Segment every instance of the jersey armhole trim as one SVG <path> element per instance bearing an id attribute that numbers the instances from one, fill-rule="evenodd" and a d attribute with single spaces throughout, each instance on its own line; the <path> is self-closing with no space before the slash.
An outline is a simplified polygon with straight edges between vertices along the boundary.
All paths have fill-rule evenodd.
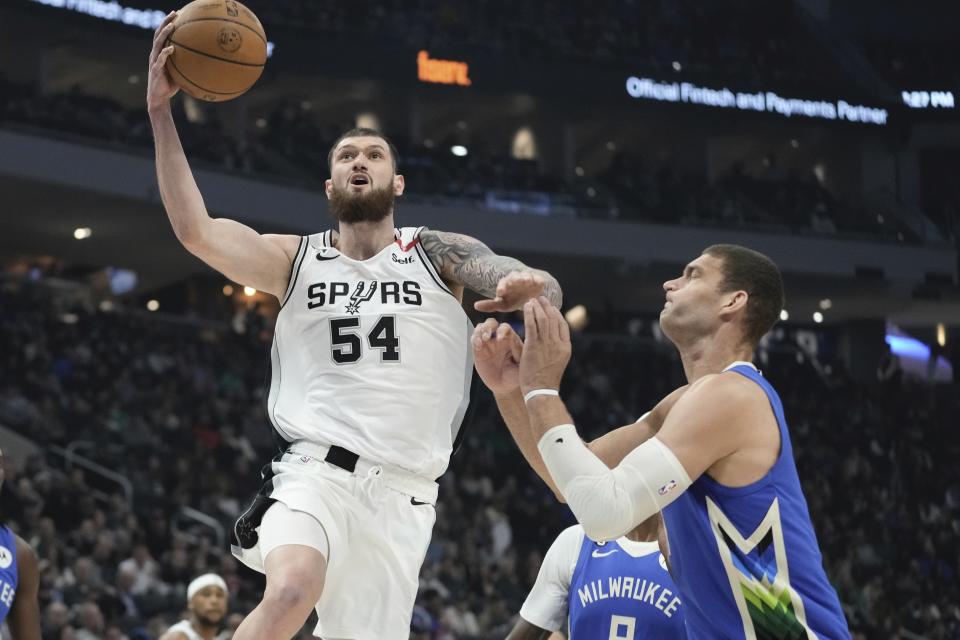
<path id="1" fill-rule="evenodd" d="M 437 285 L 442 289 L 455 298 L 457 297 L 443 281 L 426 252 L 419 241 L 419 231 L 417 237 L 417 242 L 414 246 L 414 248 L 420 256 L 422 262 L 427 272 Z"/>
<path id="2" fill-rule="evenodd" d="M 285 293 L 280 305 L 281 311 L 288 300 L 295 287 L 307 250 L 309 244 L 307 236 L 301 236 L 298 251 L 292 264 L 290 279 Z"/>

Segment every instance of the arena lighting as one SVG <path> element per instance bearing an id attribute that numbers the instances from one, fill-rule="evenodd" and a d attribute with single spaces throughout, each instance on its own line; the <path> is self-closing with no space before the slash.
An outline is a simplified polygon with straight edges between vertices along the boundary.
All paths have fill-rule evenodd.
<path id="1" fill-rule="evenodd" d="M 364 128 L 377 130 L 381 129 L 379 117 L 375 114 L 370 112 L 364 112 L 357 115 L 355 121 L 357 128 Z"/>
<path id="2" fill-rule="evenodd" d="M 124 6 L 113 0 L 109 1 L 99 0 L 30 0 L 33 2 L 57 9 L 75 12 L 96 18 L 112 22 L 116 22 L 153 31 L 161 24 L 167 13 L 156 9 L 140 9 Z M 275 47 L 273 42 L 267 41 L 267 56 L 271 57 Z"/>
<path id="3" fill-rule="evenodd" d="M 822 323 L 824 318 L 823 314 L 821 312 L 817 311 L 813 313 L 813 321 L 818 324 Z"/>
<path id="4" fill-rule="evenodd" d="M 246 296 L 251 297 L 257 293 L 257 291 L 255 288 L 248 286 L 244 286 L 243 291 Z"/>
<path id="5" fill-rule="evenodd" d="M 147 309 L 152 312 L 157 311 L 160 306 L 158 301 L 154 299 L 150 299 L 146 304 Z"/>
<path id="6" fill-rule="evenodd" d="M 98 307 L 100 311 L 106 313 L 110 312 L 114 309 L 114 305 L 112 301 L 106 299 L 101 301 Z"/>
<path id="7" fill-rule="evenodd" d="M 516 131 L 511 146 L 511 154 L 513 158 L 523 160 L 533 160 L 537 158 L 537 146 L 535 137 L 531 128 L 527 126 L 523 126 Z"/>
<path id="8" fill-rule="evenodd" d="M 953 380 L 953 368 L 948 360 L 942 356 L 938 356 L 932 368 L 930 360 L 931 350 L 929 346 L 909 336 L 887 333 L 885 340 L 894 354 L 900 357 L 903 370 L 907 373 L 927 380 L 949 382 Z M 895 328 L 888 327 L 888 331 L 899 331 Z"/>
<path id="9" fill-rule="evenodd" d="M 114 267 L 106 267 L 104 271 L 108 278 L 110 290 L 113 295 L 123 295 L 131 291 L 137 286 L 138 280 L 137 274 L 132 270 Z"/>
<path id="10" fill-rule="evenodd" d="M 829 310 L 832 306 L 832 302 L 830 298 L 826 298 L 819 301 L 819 305 L 820 309 L 824 310 Z"/>
<path id="11" fill-rule="evenodd" d="M 946 336 L 945 325 L 942 323 L 938 323 L 936 327 L 936 338 L 937 342 L 940 347 L 945 347 L 946 341 Z"/>
<path id="12" fill-rule="evenodd" d="M 468 155 L 468 151 L 466 147 L 462 145 L 455 145 L 450 148 L 452 154 L 458 157 L 463 157 Z"/>
<path id="13" fill-rule="evenodd" d="M 784 117 L 801 116 L 829 120 L 837 120 L 886 126 L 889 114 L 886 109 L 850 103 L 841 99 L 834 101 L 788 97 L 781 96 L 772 91 L 746 92 L 735 92 L 726 87 L 718 88 L 706 87 L 683 81 L 661 82 L 651 78 L 631 76 L 626 79 L 626 91 L 632 98 L 675 103 L 686 103 L 709 107 L 734 109 L 744 111 L 775 113 Z"/>
<path id="14" fill-rule="evenodd" d="M 788 321 L 789 319 L 789 315 L 788 310 L 784 309 L 780 311 L 780 316 L 779 316 L 781 321 Z"/>
<path id="15" fill-rule="evenodd" d="M 572 330 L 579 331 L 585 328 L 589 321 L 588 313 L 586 308 L 583 304 L 578 304 L 567 311 L 564 315 L 567 322 Z"/>
<path id="16" fill-rule="evenodd" d="M 76 228 L 73 233 L 74 238 L 78 240 L 88 239 L 92 234 L 92 230 L 89 228 L 83 227 L 85 228 Z"/>
<path id="17" fill-rule="evenodd" d="M 223 287 L 222 291 L 224 296 L 229 296 L 233 295 L 234 291 L 233 285 L 227 284 Z"/>
<path id="18" fill-rule="evenodd" d="M 885 340 L 890 346 L 892 352 L 899 356 L 909 357 L 925 361 L 929 359 L 930 353 L 929 347 L 921 342 L 911 337 L 887 334 Z"/>

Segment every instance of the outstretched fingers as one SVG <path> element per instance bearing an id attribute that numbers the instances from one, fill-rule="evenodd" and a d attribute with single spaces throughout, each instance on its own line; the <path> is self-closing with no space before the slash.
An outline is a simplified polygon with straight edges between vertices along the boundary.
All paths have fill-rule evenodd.
<path id="1" fill-rule="evenodd" d="M 173 22 L 176 18 L 177 12 L 172 10 L 164 19 L 155 31 L 152 48 L 149 58 L 149 63 L 151 66 L 157 62 L 161 52 L 164 48 L 164 44 L 174 28 Z"/>
<path id="2" fill-rule="evenodd" d="M 538 332 L 539 336 L 546 341 L 556 341 L 558 335 L 551 317 L 548 312 L 550 308 L 549 302 L 545 307 L 539 299 L 535 298 L 530 300 L 530 305 L 532 306 Z"/>
<path id="3" fill-rule="evenodd" d="M 569 327 L 563 315 L 560 310 L 553 306 L 545 296 L 540 296 L 538 299 L 539 304 L 543 310 L 549 325 L 549 331 L 551 339 L 558 341 L 569 341 Z"/>
<path id="4" fill-rule="evenodd" d="M 523 310 L 525 330 L 525 336 L 528 341 L 539 339 L 539 332 L 536 319 L 535 310 L 538 306 L 535 301 L 531 300 L 524 305 Z"/>
<path id="5" fill-rule="evenodd" d="M 162 49 L 155 63 L 155 65 L 158 71 L 164 68 L 167 60 L 174 50 L 174 46 L 170 45 Z"/>
<path id="6" fill-rule="evenodd" d="M 504 310 L 505 305 L 503 299 L 497 296 L 496 298 L 483 300 L 478 300 L 474 305 L 475 310 L 486 313 L 493 313 Z"/>

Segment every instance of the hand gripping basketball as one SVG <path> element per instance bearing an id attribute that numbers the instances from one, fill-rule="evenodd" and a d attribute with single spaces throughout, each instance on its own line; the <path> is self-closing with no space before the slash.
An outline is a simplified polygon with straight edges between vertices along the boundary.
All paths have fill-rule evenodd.
<path id="1" fill-rule="evenodd" d="M 174 11 L 167 15 L 154 34 L 153 45 L 149 57 L 147 92 L 146 98 L 148 110 L 166 106 L 171 98 L 179 91 L 179 87 L 173 82 L 165 67 L 167 59 L 173 52 L 173 46 L 163 46 L 174 29 L 173 23 L 178 13 Z"/>

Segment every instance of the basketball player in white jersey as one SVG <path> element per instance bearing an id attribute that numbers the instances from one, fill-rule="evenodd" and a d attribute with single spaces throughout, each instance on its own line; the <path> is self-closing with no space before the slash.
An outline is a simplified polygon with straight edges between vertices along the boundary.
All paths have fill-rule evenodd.
<path id="1" fill-rule="evenodd" d="M 228 608 L 228 590 L 225 582 L 218 574 L 208 573 L 195 578 L 187 587 L 187 597 L 189 618 L 181 621 L 171 627 L 161 636 L 159 640 L 215 640 Z"/>
<path id="2" fill-rule="evenodd" d="M 394 229 L 394 198 L 403 194 L 404 178 L 396 173 L 396 151 L 385 137 L 373 130 L 354 130 L 341 137 L 331 148 L 326 193 L 340 229 L 308 236 L 262 235 L 236 221 L 209 217 L 179 141 L 168 102 L 176 90 L 163 66 L 172 48 L 163 48 L 174 13 L 157 30 L 150 58 L 147 103 L 154 134 L 160 194 L 177 237 L 189 251 L 232 280 L 274 295 L 282 304 L 275 330 L 267 411 L 282 451 L 265 469 L 262 490 L 235 526 L 233 551 L 246 565 L 266 573 L 266 587 L 262 601 L 237 629 L 236 640 L 291 639 L 316 605 L 319 621 L 314 633 L 324 638 L 407 639 L 422 564 L 435 520 L 436 480 L 446 469 L 467 403 L 473 363 L 468 341 L 472 329 L 460 303 L 464 287 L 493 299 L 477 302 L 476 309 L 489 312 L 517 310 L 527 300 L 542 294 L 560 305 L 560 291 L 555 279 L 512 258 L 500 257 L 475 238 L 417 228 Z"/>

